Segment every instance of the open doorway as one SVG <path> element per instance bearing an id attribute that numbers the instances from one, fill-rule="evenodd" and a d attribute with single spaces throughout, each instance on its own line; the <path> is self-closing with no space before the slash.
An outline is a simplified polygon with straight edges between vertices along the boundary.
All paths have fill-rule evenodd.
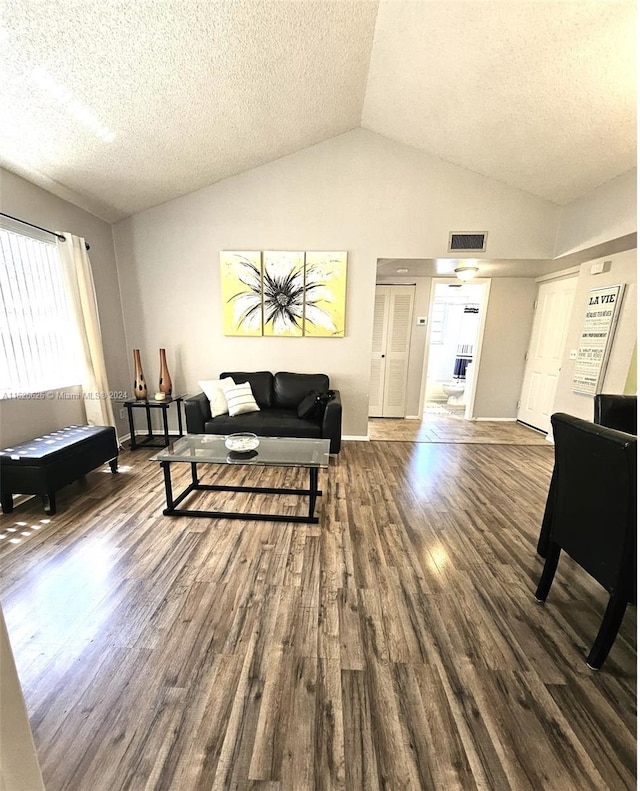
<path id="1" fill-rule="evenodd" d="M 475 392 L 475 380 L 474 375 L 480 355 L 481 343 L 488 300 L 489 281 L 468 283 L 434 279 L 431 294 L 427 340 L 425 354 L 423 393 L 423 415 L 436 414 L 457 416 L 469 419 L 473 416 L 473 403 Z"/>

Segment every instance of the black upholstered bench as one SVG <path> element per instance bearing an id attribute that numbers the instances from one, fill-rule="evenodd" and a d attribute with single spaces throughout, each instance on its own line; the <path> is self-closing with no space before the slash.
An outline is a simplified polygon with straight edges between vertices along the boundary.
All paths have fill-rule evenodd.
<path id="1" fill-rule="evenodd" d="M 104 463 L 109 462 L 112 472 L 117 472 L 118 452 L 116 433 L 114 427 L 70 426 L 0 451 L 0 501 L 4 514 L 13 511 L 13 494 L 35 494 L 41 496 L 47 514 L 51 515 L 56 513 L 55 492 L 63 486 L 73 482 Z"/>

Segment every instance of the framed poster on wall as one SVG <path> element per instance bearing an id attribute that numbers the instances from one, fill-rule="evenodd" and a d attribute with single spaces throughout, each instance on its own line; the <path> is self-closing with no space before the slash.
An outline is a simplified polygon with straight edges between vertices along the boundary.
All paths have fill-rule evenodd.
<path id="1" fill-rule="evenodd" d="M 588 297 L 573 377 L 572 391 L 593 395 L 600 391 L 604 377 L 624 292 L 624 284 L 590 290 Z"/>

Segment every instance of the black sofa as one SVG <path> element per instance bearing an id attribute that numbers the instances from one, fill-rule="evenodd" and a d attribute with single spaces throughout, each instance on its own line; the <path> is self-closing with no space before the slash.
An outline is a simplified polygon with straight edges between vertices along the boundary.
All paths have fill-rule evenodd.
<path id="1" fill-rule="evenodd" d="M 341 444 L 342 405 L 339 391 L 329 389 L 330 384 L 329 377 L 324 374 L 303 374 L 299 373 L 259 371 L 255 372 L 222 372 L 219 379 L 230 377 L 237 384 L 248 382 L 260 410 L 233 416 L 225 413 L 212 419 L 209 398 L 203 393 L 184 399 L 187 430 L 188 434 L 214 434 L 227 435 L 239 432 L 252 432 L 259 436 L 325 438 L 330 440 L 330 453 L 339 453 Z M 298 413 L 299 405 L 312 393 L 322 394 L 320 400 L 306 416 L 300 417 Z"/>

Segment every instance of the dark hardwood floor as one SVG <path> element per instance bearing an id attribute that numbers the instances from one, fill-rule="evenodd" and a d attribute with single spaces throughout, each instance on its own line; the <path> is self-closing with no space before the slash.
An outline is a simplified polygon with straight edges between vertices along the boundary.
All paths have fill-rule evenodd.
<path id="1" fill-rule="evenodd" d="M 546 606 L 536 605 L 533 594 L 542 566 L 535 549 L 554 453 L 548 444 L 483 444 L 374 441 L 346 443 L 326 474 L 321 472 L 320 525 L 163 517 L 163 479 L 148 451 L 122 452 L 120 475 L 97 471 L 59 493 L 59 513 L 48 519 L 35 500 L 0 518 L 0 593 L 47 791 L 79 791 L 252 789 L 256 791 L 459 789 L 619 790 L 636 788 L 636 611 L 629 607 L 612 653 L 599 674 L 588 670 L 584 659 L 604 612 L 608 595 L 564 555 Z M 217 504 L 233 496 L 234 504 L 304 512 L 305 503 L 297 498 L 221 493 Z M 292 471 L 235 469 L 223 469 L 221 477 L 293 485 Z"/>

